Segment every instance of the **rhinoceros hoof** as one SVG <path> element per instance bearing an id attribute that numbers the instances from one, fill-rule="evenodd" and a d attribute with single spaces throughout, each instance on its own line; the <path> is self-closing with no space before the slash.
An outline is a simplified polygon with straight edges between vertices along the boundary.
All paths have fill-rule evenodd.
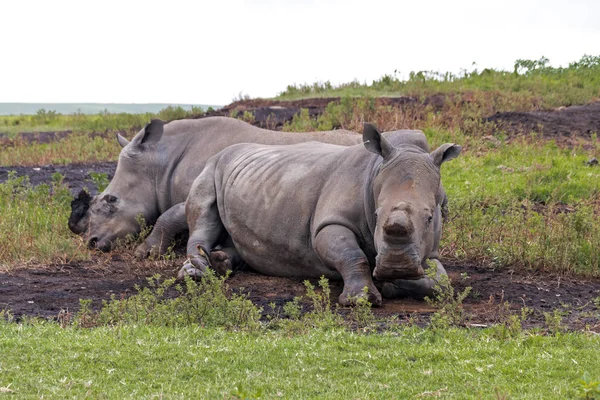
<path id="1" fill-rule="evenodd" d="M 146 242 L 142 242 L 136 249 L 134 253 L 135 258 L 139 260 L 141 260 L 149 257 L 154 247 L 149 246 Z"/>
<path id="2" fill-rule="evenodd" d="M 339 297 L 339 301 L 341 305 L 346 306 L 356 306 L 358 298 L 363 298 L 366 296 L 368 302 L 373 306 L 377 307 L 382 304 L 382 297 L 378 290 L 373 287 L 365 294 L 362 289 L 351 289 L 345 288 L 341 295 Z"/>
<path id="3" fill-rule="evenodd" d="M 186 262 L 187 263 L 182 267 L 178 273 L 177 279 L 182 280 L 186 277 L 190 277 L 195 280 L 201 279 L 205 274 L 206 268 L 202 269 L 197 268 L 192 264 L 190 262 Z"/>
<path id="4" fill-rule="evenodd" d="M 210 262 L 211 266 L 218 275 L 226 275 L 228 271 L 232 271 L 232 264 L 228 256 L 225 252 L 216 250 L 209 253 Z"/>

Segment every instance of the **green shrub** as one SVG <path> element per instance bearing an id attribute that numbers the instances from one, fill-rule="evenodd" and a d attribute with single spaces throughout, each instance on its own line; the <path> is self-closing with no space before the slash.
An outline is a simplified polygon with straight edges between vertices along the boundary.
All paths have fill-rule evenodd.
<path id="1" fill-rule="evenodd" d="M 260 324 L 261 309 L 257 308 L 245 295 L 236 293 L 228 295 L 225 281 L 226 277 L 218 277 L 209 269 L 205 276 L 197 282 L 187 276 L 183 284 L 177 283 L 174 278 L 161 281 L 159 274 L 149 278 L 146 287 L 136 286 L 137 294 L 124 299 L 118 299 L 114 296 L 108 301 L 104 301 L 101 311 L 96 313 L 88 308 L 79 313 L 75 322 L 81 326 L 132 324 L 141 324 L 163 326 L 184 326 L 196 324 L 206 327 L 223 327 L 229 329 L 254 330 L 259 328 Z"/>

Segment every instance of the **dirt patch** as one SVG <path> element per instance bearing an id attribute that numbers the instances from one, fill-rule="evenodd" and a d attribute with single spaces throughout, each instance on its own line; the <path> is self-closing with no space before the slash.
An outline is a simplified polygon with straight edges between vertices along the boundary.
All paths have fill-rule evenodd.
<path id="1" fill-rule="evenodd" d="M 101 162 L 97 163 L 91 163 L 71 164 L 62 166 L 60 165 L 48 165 L 36 167 L 13 166 L 5 167 L 0 167 L 0 184 L 6 181 L 10 172 L 14 171 L 17 177 L 24 176 L 28 176 L 30 181 L 34 186 L 43 183 L 50 184 L 52 181 L 52 175 L 56 173 L 62 174 L 64 178 L 63 181 L 69 188 L 73 194 L 77 194 L 82 188 L 87 187 L 91 195 L 97 194 L 97 188 L 91 179 L 90 172 L 106 174 L 109 180 L 113 178 L 116 167 L 116 162 Z"/>
<path id="2" fill-rule="evenodd" d="M 536 132 L 548 137 L 562 136 L 567 137 L 580 136 L 589 137 L 595 133 L 600 133 L 600 102 L 584 105 L 580 105 L 568 107 L 562 107 L 558 109 L 549 111 L 523 112 L 512 112 L 498 113 L 485 119 L 487 122 L 496 122 L 499 128 L 505 130 L 510 133 Z"/>
<path id="3" fill-rule="evenodd" d="M 100 255 L 90 262 L 32 266 L 0 274 L 0 309 L 10 309 L 16 317 L 29 316 L 56 317 L 61 310 L 76 312 L 79 308 L 79 299 L 92 299 L 92 308 L 97 309 L 114 294 L 118 299 L 135 293 L 134 284 L 144 285 L 147 277 L 157 272 L 166 277 L 174 276 L 183 258 L 168 267 L 157 262 L 136 262 L 127 255 L 110 255 Z M 472 287 L 471 294 L 464 303 L 464 308 L 469 316 L 469 324 L 494 324 L 506 317 L 506 309 L 500 306 L 508 301 L 513 311 L 525 305 L 534 311 L 527 321 L 527 326 L 543 327 L 545 322 L 544 314 L 557 309 L 563 313 L 563 323 L 571 329 L 587 328 L 600 332 L 600 309 L 596 299 L 600 297 L 600 280 L 584 280 L 544 274 L 531 274 L 509 271 L 497 271 L 462 265 L 450 265 L 447 270 L 456 290 L 462 290 L 468 286 Z M 227 281 L 231 291 L 244 291 L 254 303 L 266 310 L 271 310 L 270 304 L 274 303 L 279 308 L 296 297 L 305 294 L 304 279 L 269 277 L 249 271 L 239 271 Z M 373 310 L 376 316 L 385 317 L 396 315 L 401 321 L 409 318 L 425 320 L 435 309 L 423 302 L 406 299 L 385 299 L 383 306 Z M 342 291 L 342 282 L 331 282 L 333 302 Z"/>
<path id="4" fill-rule="evenodd" d="M 237 101 L 220 109 L 212 111 L 201 117 L 214 116 L 233 116 L 239 118 L 243 117 L 245 112 L 251 113 L 253 117 L 251 122 L 253 125 L 268 129 L 279 130 L 287 123 L 291 122 L 294 116 L 300 113 L 302 109 L 306 109 L 311 118 L 316 118 L 323 114 L 328 104 L 331 103 L 339 104 L 341 100 L 339 97 L 329 97 L 325 98 L 314 98 L 284 101 L 267 99 L 253 99 Z M 425 106 L 430 106 L 433 111 L 441 111 L 446 103 L 446 96 L 441 94 L 422 98 L 412 96 L 390 97 L 381 97 L 373 99 L 375 107 L 389 106 L 396 107 L 406 107 L 418 105 Z"/>
<path id="5" fill-rule="evenodd" d="M 66 138 L 72 134 L 73 130 L 66 130 L 62 131 L 29 132 L 22 132 L 15 135 L 9 135 L 5 133 L 0 133 L 0 147 L 11 147 L 19 143 L 24 143 L 28 144 L 35 143 L 48 143 L 60 140 Z M 93 132 L 86 134 L 92 139 L 96 137 L 107 138 L 113 138 L 116 134 L 108 131 L 103 133 Z"/>

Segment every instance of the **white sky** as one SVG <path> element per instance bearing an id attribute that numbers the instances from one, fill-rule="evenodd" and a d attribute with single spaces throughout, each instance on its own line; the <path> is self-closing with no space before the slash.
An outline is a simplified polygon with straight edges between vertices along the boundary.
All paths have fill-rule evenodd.
<path id="1" fill-rule="evenodd" d="M 487 67 L 511 70 L 516 58 L 537 59 L 545 55 L 554 67 L 578 60 L 583 54 L 600 55 L 600 0 L 543 1 L 509 0 L 491 2 L 483 0 L 338 1 L 334 0 L 221 0 L 199 1 L 171 0 L 156 1 L 120 0 L 0 0 L 0 102 L 90 102 L 227 104 L 241 92 L 254 97 L 272 97 L 292 83 L 307 83 L 329 80 L 334 84 L 356 80 L 369 82 L 397 69 L 404 75 L 413 70 L 459 71 L 462 67 L 471 70 L 474 61 L 479 69 Z"/>

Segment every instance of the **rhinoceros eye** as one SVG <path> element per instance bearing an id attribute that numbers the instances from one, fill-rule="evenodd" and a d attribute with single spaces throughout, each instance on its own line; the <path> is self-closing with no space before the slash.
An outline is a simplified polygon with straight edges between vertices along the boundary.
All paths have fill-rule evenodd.
<path id="1" fill-rule="evenodd" d="M 431 224 L 433 217 L 432 216 L 429 216 L 427 220 L 429 224 L 430 222 Z"/>
<path id="2" fill-rule="evenodd" d="M 117 201 L 117 197 L 113 195 L 108 194 L 103 197 L 103 200 L 109 203 L 113 203 Z"/>

